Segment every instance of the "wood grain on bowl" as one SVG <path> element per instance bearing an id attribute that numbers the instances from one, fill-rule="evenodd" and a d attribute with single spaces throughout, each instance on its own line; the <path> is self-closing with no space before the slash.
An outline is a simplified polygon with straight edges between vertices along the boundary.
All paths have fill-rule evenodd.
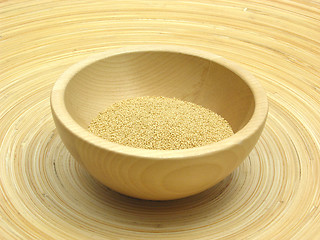
<path id="1" fill-rule="evenodd" d="M 244 160 L 256 143 L 263 129 L 266 120 L 268 108 L 266 95 L 261 85 L 251 74 L 234 63 L 211 53 L 184 47 L 162 45 L 152 45 L 148 46 L 136 46 L 112 50 L 94 55 L 76 64 L 67 70 L 57 81 L 52 91 L 51 102 L 53 116 L 60 135 L 65 144 L 74 157 L 98 180 L 115 191 L 134 197 L 152 200 L 167 200 L 185 197 L 201 192 L 213 186 L 227 176 Z M 201 105 L 219 114 L 229 122 L 235 134 L 228 138 L 216 143 L 194 148 L 179 150 L 149 150 L 129 147 L 104 140 L 90 133 L 87 128 L 92 118 L 107 106 L 129 97 L 156 96 L 174 97 Z"/>

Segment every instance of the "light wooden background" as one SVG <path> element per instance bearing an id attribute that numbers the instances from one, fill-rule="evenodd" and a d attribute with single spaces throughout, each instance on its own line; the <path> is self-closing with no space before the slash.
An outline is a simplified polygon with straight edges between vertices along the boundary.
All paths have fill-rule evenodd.
<path id="1" fill-rule="evenodd" d="M 158 0 L 128 1 L 20 1 L 10 0 L 0 2 L 0 218 L 0 239 L 200 239 L 320 239 L 320 78 L 320 1 L 213 1 L 206 0 L 164 1 Z M 151 202 L 128 198 L 111 191 L 96 182 L 74 160 L 67 151 L 56 132 L 50 110 L 49 95 L 54 82 L 67 67 L 91 54 L 115 47 L 145 44 L 177 44 L 210 51 L 241 64 L 261 81 L 267 92 L 270 108 L 266 127 L 258 144 L 241 166 L 232 174 L 210 190 L 189 198 L 167 202 Z"/>

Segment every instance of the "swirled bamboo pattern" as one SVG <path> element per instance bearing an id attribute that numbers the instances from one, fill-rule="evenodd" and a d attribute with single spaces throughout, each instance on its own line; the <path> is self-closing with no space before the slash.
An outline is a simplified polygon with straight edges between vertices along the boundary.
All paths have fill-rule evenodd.
<path id="1" fill-rule="evenodd" d="M 1 52 L 0 71 L 0 239 L 266 239 L 320 239 L 320 110 L 320 61 L 320 1 L 212 1 L 208 0 L 192 1 L 121 1 L 14 1 L 1 1 L 0 48 Z M 144 201 L 126 197 L 112 191 L 93 180 L 85 170 L 75 162 L 62 143 L 55 129 L 51 115 L 49 99 L 51 89 L 58 76 L 69 66 L 90 54 L 121 46 L 147 44 L 176 44 L 210 51 L 241 64 L 259 79 L 267 91 L 269 103 L 269 115 L 265 129 L 258 143 L 247 159 L 228 177 L 211 189 L 189 198 L 165 202 Z"/>

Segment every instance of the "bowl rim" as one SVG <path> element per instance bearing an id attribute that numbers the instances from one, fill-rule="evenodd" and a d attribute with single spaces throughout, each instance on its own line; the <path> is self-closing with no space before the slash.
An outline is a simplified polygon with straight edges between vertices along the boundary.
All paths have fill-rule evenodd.
<path id="1" fill-rule="evenodd" d="M 209 51 L 206 51 L 184 46 L 172 45 L 136 45 L 112 49 L 99 53 L 94 54 L 81 61 L 74 64 L 65 71 L 58 79 L 52 88 L 50 100 L 52 113 L 62 125 L 78 138 L 102 150 L 106 150 L 111 152 L 129 156 L 153 159 L 181 159 L 203 156 L 216 152 L 226 151 L 236 145 L 240 145 L 248 138 L 253 135 L 258 131 L 263 129 L 268 113 L 268 102 L 266 94 L 261 84 L 252 74 L 236 63 L 226 59 Z M 91 133 L 78 124 L 69 113 L 66 107 L 64 99 L 66 87 L 71 79 L 80 71 L 84 68 L 96 62 L 113 56 L 137 52 L 147 52 L 145 51 L 160 52 L 170 52 L 180 54 L 184 54 L 202 58 L 216 63 L 225 67 L 240 77 L 245 82 L 252 92 L 254 99 L 255 105 L 253 113 L 247 124 L 232 136 L 218 142 L 202 146 L 193 148 L 177 150 L 157 150 L 143 149 L 126 146 L 111 142 L 101 138 Z"/>

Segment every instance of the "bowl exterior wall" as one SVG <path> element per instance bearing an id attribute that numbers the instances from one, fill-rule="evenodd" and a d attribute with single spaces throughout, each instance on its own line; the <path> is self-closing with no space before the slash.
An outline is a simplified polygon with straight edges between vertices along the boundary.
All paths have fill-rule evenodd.
<path id="1" fill-rule="evenodd" d="M 137 157 L 110 151 L 98 147 L 77 137 L 57 119 L 53 110 L 54 120 L 59 134 L 65 145 L 72 155 L 81 165 L 85 167 L 92 176 L 100 182 L 110 188 L 118 192 L 132 197 L 150 200 L 168 200 L 181 198 L 193 195 L 201 192 L 211 187 L 229 175 L 248 155 L 255 145 L 259 138 L 263 129 L 264 125 L 260 127 L 257 131 L 244 141 L 239 144 L 231 145 L 227 149 L 213 152 L 209 154 L 192 157 L 167 158 Z"/>

